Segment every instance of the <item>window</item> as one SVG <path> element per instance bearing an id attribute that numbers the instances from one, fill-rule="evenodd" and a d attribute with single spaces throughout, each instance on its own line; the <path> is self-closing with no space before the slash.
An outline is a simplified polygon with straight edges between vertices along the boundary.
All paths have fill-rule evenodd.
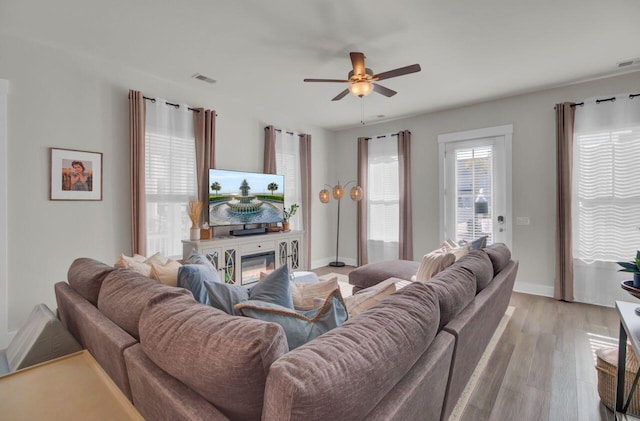
<path id="1" fill-rule="evenodd" d="M 301 181 L 300 158 L 300 146 L 299 136 L 294 133 L 281 130 L 276 130 L 276 172 L 284 176 L 284 185 L 285 208 L 289 208 L 293 204 L 298 204 L 300 207 L 294 216 L 290 218 L 290 230 L 303 230 L 302 221 L 302 202 Z"/>
<path id="2" fill-rule="evenodd" d="M 585 107 L 594 107 L 597 116 L 584 109 L 576 109 L 574 134 L 573 185 L 572 207 L 573 223 L 573 248 L 574 258 L 587 262 L 631 260 L 640 246 L 640 173 L 637 162 L 640 155 L 640 112 L 630 119 L 620 118 L 621 114 L 612 111 L 618 105 L 602 103 L 604 104 L 585 104 Z"/>
<path id="3" fill-rule="evenodd" d="M 368 147 L 368 184 L 367 191 L 368 203 L 368 240 L 367 249 L 369 262 L 397 259 L 399 254 L 399 177 L 397 136 L 387 135 L 369 140 Z"/>
<path id="4" fill-rule="evenodd" d="M 146 121 L 145 154 L 146 227 L 147 231 L 146 248 L 148 256 L 160 251 L 164 256 L 182 257 L 182 247 L 181 240 L 186 238 L 191 224 L 186 208 L 188 201 L 197 198 L 195 143 L 192 113 L 187 106 L 173 107 L 160 100 L 154 102 L 147 102 Z"/>

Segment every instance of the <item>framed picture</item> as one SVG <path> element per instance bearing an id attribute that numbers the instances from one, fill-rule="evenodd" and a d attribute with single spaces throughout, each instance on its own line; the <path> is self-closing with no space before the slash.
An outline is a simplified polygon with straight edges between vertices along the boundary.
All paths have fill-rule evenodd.
<path id="1" fill-rule="evenodd" d="M 50 148 L 51 163 L 50 186 L 50 200 L 94 200 L 98 201 L 102 200 L 102 153 L 66 149 Z"/>

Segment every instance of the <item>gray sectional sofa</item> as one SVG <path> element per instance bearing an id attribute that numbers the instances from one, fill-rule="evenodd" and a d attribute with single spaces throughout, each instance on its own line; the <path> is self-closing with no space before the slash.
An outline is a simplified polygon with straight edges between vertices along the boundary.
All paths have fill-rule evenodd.
<path id="1" fill-rule="evenodd" d="M 163 420 L 197 419 L 278 420 L 419 420 L 447 419 L 508 305 L 518 266 L 504 245 L 494 245 L 466 256 L 426 283 L 413 283 L 388 296 L 378 304 L 335 329 L 289 352 L 284 331 L 276 324 L 227 314 L 196 302 L 188 291 L 157 284 L 152 280 L 129 270 L 117 269 L 87 258 L 77 259 L 69 268 L 68 281 L 54 285 L 61 320 L 78 341 L 87 348 L 146 419 Z"/>

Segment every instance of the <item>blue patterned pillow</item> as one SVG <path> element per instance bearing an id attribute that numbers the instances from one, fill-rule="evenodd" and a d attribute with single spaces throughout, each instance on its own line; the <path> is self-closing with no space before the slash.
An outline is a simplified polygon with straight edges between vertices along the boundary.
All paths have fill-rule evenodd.
<path id="1" fill-rule="evenodd" d="M 185 264 L 180 267 L 178 271 L 177 282 L 177 287 L 185 288 L 191 292 L 196 300 L 203 304 L 210 305 L 209 297 L 205 288 L 205 284 L 209 282 L 220 282 L 219 276 L 213 265 L 195 264 Z"/>
<path id="2" fill-rule="evenodd" d="M 285 265 L 270 273 L 267 277 L 248 289 L 237 285 L 229 285 L 221 282 L 204 284 L 209 298 L 210 305 L 232 315 L 241 315 L 234 308 L 235 305 L 248 300 L 256 300 L 269 303 L 274 304 L 290 309 L 294 309 L 290 286 L 288 267 Z"/>
<path id="3" fill-rule="evenodd" d="M 235 305 L 235 310 L 242 315 L 261 320 L 280 324 L 284 329 L 290 351 L 344 323 L 347 319 L 348 315 L 339 289 L 337 289 L 326 298 L 322 307 L 306 311 L 298 311 L 267 302 L 256 300 L 249 300 Z"/>

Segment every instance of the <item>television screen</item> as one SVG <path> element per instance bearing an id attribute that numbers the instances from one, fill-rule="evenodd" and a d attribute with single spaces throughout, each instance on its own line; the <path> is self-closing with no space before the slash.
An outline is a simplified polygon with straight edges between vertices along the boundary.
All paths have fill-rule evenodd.
<path id="1" fill-rule="evenodd" d="M 215 169 L 209 169 L 209 204 L 208 209 L 210 226 L 224 226 L 281 222 L 283 218 L 284 200 L 284 175 L 277 175 Z"/>

